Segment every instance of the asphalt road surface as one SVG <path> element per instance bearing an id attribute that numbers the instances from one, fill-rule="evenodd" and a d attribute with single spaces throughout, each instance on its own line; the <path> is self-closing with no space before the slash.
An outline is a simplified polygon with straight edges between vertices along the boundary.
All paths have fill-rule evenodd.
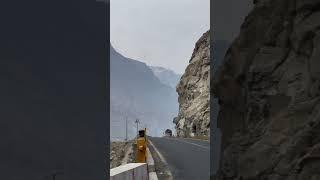
<path id="1" fill-rule="evenodd" d="M 150 137 L 149 139 L 154 145 L 157 149 L 162 155 L 167 163 L 171 172 L 173 176 L 174 180 L 210 180 L 210 142 L 206 141 L 189 139 L 169 137 Z"/>

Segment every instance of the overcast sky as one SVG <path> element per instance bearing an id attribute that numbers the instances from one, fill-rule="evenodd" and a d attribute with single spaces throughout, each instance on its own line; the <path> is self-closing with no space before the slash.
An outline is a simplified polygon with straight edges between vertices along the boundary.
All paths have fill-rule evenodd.
<path id="1" fill-rule="evenodd" d="M 183 73 L 187 65 L 192 54 L 195 43 L 201 36 L 205 32 L 210 29 L 210 0 L 110 0 L 110 7 L 111 14 L 110 21 L 110 33 L 111 43 L 118 52 L 127 57 L 141 61 L 151 65 L 162 66 L 173 70 L 178 73 Z"/>

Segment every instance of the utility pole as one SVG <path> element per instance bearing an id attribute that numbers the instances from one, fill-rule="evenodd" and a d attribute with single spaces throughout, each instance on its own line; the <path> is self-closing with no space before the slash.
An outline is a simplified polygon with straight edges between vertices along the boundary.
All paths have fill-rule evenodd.
<path id="1" fill-rule="evenodd" d="M 138 120 L 137 118 L 135 122 L 136 123 L 137 131 L 137 137 L 138 139 L 138 134 L 139 130 L 138 129 L 138 125 L 140 122 L 139 118 Z"/>
<path id="2" fill-rule="evenodd" d="M 126 136 L 125 141 L 128 141 L 128 119 L 126 115 Z"/>

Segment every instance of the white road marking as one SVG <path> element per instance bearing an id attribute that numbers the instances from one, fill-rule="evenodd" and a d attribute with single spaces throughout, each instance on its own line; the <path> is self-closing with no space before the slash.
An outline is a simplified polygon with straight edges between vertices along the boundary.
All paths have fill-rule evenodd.
<path id="1" fill-rule="evenodd" d="M 165 159 L 155 146 L 151 141 L 152 140 L 148 139 L 149 143 L 153 148 L 159 157 L 162 162 L 167 166 L 168 166 L 168 164 Z M 166 174 L 167 174 L 171 177 L 169 179 L 171 180 L 172 178 L 173 177 L 171 172 L 169 171 L 167 171 Z"/>
<path id="2" fill-rule="evenodd" d="M 158 180 L 158 178 L 156 172 L 149 172 L 149 180 Z"/>
<path id="3" fill-rule="evenodd" d="M 150 144 L 156 152 L 161 160 L 161 161 L 167 165 L 168 164 L 162 155 L 154 145 L 149 138 L 149 142 Z"/>
<path id="4" fill-rule="evenodd" d="M 154 160 L 148 147 L 147 149 L 147 164 L 151 166 L 153 165 L 154 167 Z"/>
<path id="5" fill-rule="evenodd" d="M 193 145 L 200 147 L 204 149 L 210 150 L 210 148 L 205 146 L 200 145 L 198 144 L 185 141 L 172 138 L 165 138 L 167 139 L 174 140 L 182 142 Z"/>

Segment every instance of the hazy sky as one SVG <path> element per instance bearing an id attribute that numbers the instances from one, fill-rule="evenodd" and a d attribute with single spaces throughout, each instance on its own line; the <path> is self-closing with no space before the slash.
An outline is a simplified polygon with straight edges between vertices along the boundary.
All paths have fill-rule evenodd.
<path id="1" fill-rule="evenodd" d="M 183 73 L 187 65 L 192 54 L 195 43 L 201 36 L 205 32 L 210 29 L 210 0 L 110 0 L 110 7 L 111 14 L 110 21 L 110 33 L 111 43 L 118 52 L 127 57 L 141 61 L 151 65 L 162 66 L 173 70 L 179 73 Z"/>

